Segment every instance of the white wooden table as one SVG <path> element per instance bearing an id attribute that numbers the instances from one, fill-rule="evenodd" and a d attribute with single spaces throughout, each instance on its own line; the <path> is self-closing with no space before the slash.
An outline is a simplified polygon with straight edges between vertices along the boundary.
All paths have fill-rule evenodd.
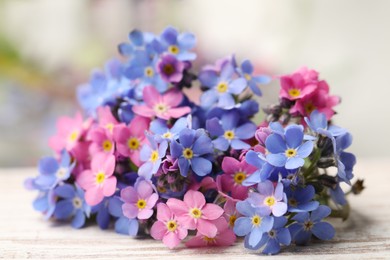
<path id="1" fill-rule="evenodd" d="M 126 259 L 145 258 L 149 259 L 172 258 L 209 258 L 213 257 L 230 259 L 235 258 L 252 258 L 265 257 L 247 250 L 243 247 L 241 239 L 235 246 L 224 248 L 188 249 L 182 246 L 175 250 L 169 250 L 161 242 L 150 239 L 137 239 L 117 234 L 113 230 L 102 231 L 95 225 L 79 230 L 75 230 L 69 225 L 45 221 L 40 214 L 32 209 L 31 203 L 36 194 L 23 189 L 22 181 L 27 177 L 35 175 L 35 169 L 0 169 L 0 259 L 26 258 L 35 259 L 85 258 L 102 259 L 122 258 Z M 360 177 L 365 179 L 366 190 L 360 196 L 353 196 L 350 200 L 352 210 L 350 218 L 345 222 L 338 220 L 332 221 L 336 228 L 337 233 L 334 239 L 328 242 L 315 243 L 304 247 L 293 246 L 283 249 L 281 253 L 271 259 L 282 257 L 294 257 L 298 259 L 337 259 L 341 258 L 362 259 L 390 259 L 390 159 L 374 160 L 365 160 L 361 159 L 356 167 L 355 174 Z"/>

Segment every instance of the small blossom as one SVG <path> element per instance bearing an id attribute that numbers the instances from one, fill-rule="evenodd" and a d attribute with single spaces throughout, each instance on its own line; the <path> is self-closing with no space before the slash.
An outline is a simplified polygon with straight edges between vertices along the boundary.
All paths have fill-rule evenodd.
<path id="1" fill-rule="evenodd" d="M 119 126 L 114 129 L 114 138 L 117 144 L 117 149 L 119 154 L 126 157 L 130 157 L 131 161 L 137 166 L 141 166 L 140 155 L 140 151 L 142 146 L 145 142 L 146 138 L 145 137 L 145 132 L 149 127 L 150 120 L 146 118 L 138 116 L 135 116 L 131 122 L 128 126 Z"/>
<path id="2" fill-rule="evenodd" d="M 233 245 L 236 239 L 236 237 L 234 233 L 230 228 L 229 230 L 228 224 L 224 218 L 219 218 L 213 222 L 216 225 L 217 229 L 217 234 L 213 237 L 209 237 L 204 235 L 199 232 L 197 232 L 196 236 L 192 238 L 188 241 L 186 242 L 186 246 L 192 248 L 202 247 L 215 246 L 229 246 Z"/>
<path id="3" fill-rule="evenodd" d="M 150 125 L 150 130 L 155 134 L 159 135 L 163 138 L 169 140 L 177 139 L 179 137 L 179 133 L 184 129 L 188 127 L 188 119 L 184 117 L 180 118 L 175 122 L 171 128 L 169 128 L 167 124 L 164 120 L 158 119 L 154 120 Z"/>
<path id="4" fill-rule="evenodd" d="M 85 191 L 85 198 L 87 203 L 92 206 L 96 205 L 102 201 L 104 197 L 108 197 L 114 194 L 116 188 L 117 180 L 113 175 L 115 167 L 115 157 L 112 155 L 98 154 L 93 157 L 91 164 L 91 169 L 83 171 L 77 178 L 77 182 Z"/>
<path id="5" fill-rule="evenodd" d="M 211 203 L 206 203 L 204 195 L 201 192 L 190 190 L 184 195 L 183 201 L 173 198 L 168 199 L 167 204 L 168 206 L 185 228 L 192 230 L 196 229 L 202 234 L 208 237 L 215 237 L 218 231 L 216 225 L 212 222 L 222 216 L 223 212 L 223 209 L 216 205 Z"/>
<path id="6" fill-rule="evenodd" d="M 88 134 L 88 140 L 92 141 L 92 143 L 89 148 L 90 148 L 90 152 L 92 156 L 99 153 L 112 154 L 114 154 L 115 148 L 115 142 L 114 142 L 112 134 L 111 134 L 104 128 L 98 127 L 96 128 L 91 130 Z"/>
<path id="7" fill-rule="evenodd" d="M 218 118 L 213 118 L 206 121 L 206 128 L 212 137 L 218 137 L 213 141 L 214 147 L 222 151 L 226 151 L 230 147 L 236 150 L 249 149 L 250 145 L 242 140 L 251 139 L 254 135 L 256 130 L 256 125 L 251 122 L 239 124 L 240 116 L 238 112 L 232 111 L 233 112 L 228 112 L 222 115 L 221 121 L 218 120 Z"/>
<path id="8" fill-rule="evenodd" d="M 296 244 L 300 245 L 307 244 L 310 239 L 312 234 L 316 237 L 322 240 L 328 240 L 334 237 L 335 231 L 334 227 L 330 223 L 321 221 L 321 220 L 326 217 L 331 213 L 331 209 L 328 207 L 321 204 L 318 208 L 310 213 L 306 212 L 299 213 L 291 219 L 297 221 L 288 227 L 291 233 L 292 239 Z"/>
<path id="9" fill-rule="evenodd" d="M 167 54 L 169 55 L 163 55 L 160 59 L 160 60 L 157 64 L 157 70 L 158 72 L 161 76 L 164 81 L 168 82 L 177 83 L 181 81 L 183 77 L 183 71 L 185 66 L 184 63 L 176 59 L 175 56 L 171 55 Z"/>
<path id="10" fill-rule="evenodd" d="M 122 207 L 124 216 L 130 219 L 136 218 L 141 219 L 148 219 L 152 216 L 153 212 L 153 208 L 158 200 L 158 194 L 154 192 L 154 188 L 150 182 L 146 180 L 141 180 L 135 183 L 135 187 L 129 186 L 121 190 L 121 198 L 124 202 Z"/>
<path id="11" fill-rule="evenodd" d="M 237 211 L 243 215 L 235 221 L 234 231 L 237 236 L 245 236 L 245 244 L 252 248 L 257 246 L 261 240 L 264 233 L 268 232 L 272 229 L 274 221 L 272 217 L 268 216 L 267 211 L 263 208 L 254 207 L 247 201 L 241 201 L 236 204 Z"/>
<path id="12" fill-rule="evenodd" d="M 263 75 L 253 75 L 254 69 L 252 63 L 248 60 L 244 60 L 241 65 L 238 71 L 241 77 L 245 78 L 246 81 L 251 90 L 255 95 L 259 96 L 263 95 L 258 85 L 261 84 L 266 84 L 270 82 L 271 81 L 270 77 Z"/>
<path id="13" fill-rule="evenodd" d="M 264 212 L 268 214 L 272 213 L 273 215 L 277 217 L 281 216 L 286 213 L 287 209 L 286 196 L 283 190 L 283 184 L 280 182 L 277 183 L 275 188 L 271 181 L 267 180 L 267 181 L 259 183 L 257 188 L 258 192 L 251 192 L 248 198 L 248 202 L 255 206 L 264 208 Z"/>
<path id="14" fill-rule="evenodd" d="M 167 92 L 161 96 L 153 86 L 148 86 L 143 89 L 143 97 L 146 105 L 134 105 L 133 108 L 134 113 L 146 117 L 150 118 L 155 116 L 162 119 L 168 120 L 171 118 L 178 118 L 192 112 L 189 106 L 178 107 L 183 99 L 183 94 L 176 89 L 172 89 Z"/>
<path id="15" fill-rule="evenodd" d="M 86 220 L 89 216 L 91 211 L 91 207 L 85 202 L 84 197 L 84 191 L 77 186 L 75 187 L 69 184 L 65 184 L 56 188 L 54 192 L 58 196 L 63 200 L 58 201 L 54 213 L 55 218 L 62 220 L 65 220 L 71 217 L 73 217 L 72 223 L 72 227 L 76 228 L 80 228 L 84 226 Z"/>
<path id="16" fill-rule="evenodd" d="M 292 186 L 291 186 L 285 190 L 287 198 L 288 198 L 288 211 L 291 212 L 303 212 L 312 211 L 319 207 L 319 202 L 317 201 L 312 201 L 315 195 L 315 190 L 313 186 L 309 185 L 305 187 L 296 187 L 292 188 Z"/>
<path id="17" fill-rule="evenodd" d="M 318 73 L 312 70 L 310 70 L 303 68 L 290 75 L 285 75 L 280 78 L 281 86 L 280 93 L 280 97 L 285 98 L 289 100 L 295 100 L 300 99 L 310 94 L 317 89 Z"/>
<path id="18" fill-rule="evenodd" d="M 151 178 L 153 174 L 157 173 L 160 167 L 162 162 L 162 158 L 165 157 L 167 148 L 168 148 L 168 144 L 166 140 L 162 140 L 159 144 L 153 136 L 148 134 L 147 137 L 150 145 L 144 144 L 140 152 L 140 159 L 143 163 L 138 170 L 138 174 L 143 177 L 147 179 Z"/>
<path id="19" fill-rule="evenodd" d="M 207 158 L 209 154 L 213 152 L 213 147 L 210 139 L 203 130 L 194 130 L 186 128 L 180 132 L 179 138 L 179 142 L 172 140 L 170 150 L 172 157 L 178 159 L 179 166 L 180 172 L 182 176 L 187 176 L 191 166 L 192 171 L 199 176 L 204 176 L 210 173 L 212 168 L 212 164 L 209 158 Z"/>
<path id="20" fill-rule="evenodd" d="M 163 203 L 159 203 L 157 206 L 157 220 L 151 228 L 150 232 L 152 237 L 157 240 L 162 240 L 164 244 L 168 246 L 171 249 L 179 245 L 180 241 L 186 237 L 188 233 L 187 229 L 183 227 L 183 226 L 167 205 Z"/>
<path id="21" fill-rule="evenodd" d="M 240 162 L 232 157 L 225 157 L 222 162 L 222 169 L 224 173 L 221 177 L 222 188 L 225 192 L 229 192 L 232 198 L 237 199 L 243 200 L 247 198 L 248 194 L 248 187 L 242 185 L 243 181 L 257 169 L 253 166 L 248 164 L 245 159 Z"/>
<path id="22" fill-rule="evenodd" d="M 275 133 L 269 136 L 266 141 L 266 148 L 270 152 L 266 157 L 267 161 L 272 165 L 278 167 L 284 167 L 287 169 L 295 169 L 303 166 L 304 162 L 304 158 L 308 157 L 311 153 L 313 149 L 313 141 L 307 141 L 302 144 L 304 135 L 302 126 L 295 125 L 291 125 L 286 128 L 285 133 L 285 139 L 279 134 Z"/>
<path id="23" fill-rule="evenodd" d="M 229 227 L 229 228 L 233 229 L 235 222 L 241 215 L 236 209 L 236 202 L 228 199 L 225 204 L 224 207 L 224 215 L 223 215 L 228 223 Z"/>

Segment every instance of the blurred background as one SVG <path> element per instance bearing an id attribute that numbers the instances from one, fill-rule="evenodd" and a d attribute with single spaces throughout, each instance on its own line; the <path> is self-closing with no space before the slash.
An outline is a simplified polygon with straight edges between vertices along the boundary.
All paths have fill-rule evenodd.
<path id="1" fill-rule="evenodd" d="M 335 118 L 336 123 L 349 129 L 354 136 L 354 143 L 350 150 L 360 157 L 385 157 L 390 159 L 390 142 L 389 138 L 390 112 L 388 99 L 390 95 L 389 75 L 390 65 L 390 1 L 384 0 L 367 1 L 363 0 L 299 0 L 293 1 L 271 0 L 148 0 L 144 1 L 138 0 L 0 0 L 0 167 L 33 166 L 42 155 L 50 153 L 47 144 L 48 137 L 55 132 L 55 120 L 60 115 L 73 115 L 77 109 L 75 90 L 78 85 L 88 80 L 91 69 L 102 66 L 108 58 L 118 56 L 116 45 L 127 40 L 128 32 L 135 28 L 159 34 L 166 25 L 172 25 L 182 30 L 194 32 L 198 38 L 197 51 L 203 63 L 234 53 L 239 61 L 249 57 L 260 68 L 274 75 L 290 73 L 304 65 L 320 71 L 322 79 L 326 79 L 331 87 L 331 93 L 342 96 L 343 102 L 336 109 L 339 114 Z M 263 88 L 265 96 L 259 101 L 264 105 L 276 102 L 279 85 L 275 82 Z"/>

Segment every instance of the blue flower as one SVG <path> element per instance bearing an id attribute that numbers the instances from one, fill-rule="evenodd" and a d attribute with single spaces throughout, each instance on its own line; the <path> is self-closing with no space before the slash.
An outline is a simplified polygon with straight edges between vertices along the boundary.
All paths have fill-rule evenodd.
<path id="1" fill-rule="evenodd" d="M 179 137 L 179 133 L 184 129 L 188 127 L 188 118 L 186 117 L 182 117 L 177 120 L 171 128 L 167 127 L 167 123 L 165 120 L 157 119 L 150 123 L 150 130 L 155 134 L 160 136 L 165 139 L 170 140 L 175 140 Z"/>
<path id="2" fill-rule="evenodd" d="M 258 249 L 264 246 L 265 246 L 263 250 L 262 249 L 262 253 L 267 254 L 277 254 L 280 250 L 280 244 L 288 246 L 291 242 L 291 235 L 288 229 L 289 228 L 285 228 L 286 222 L 287 224 L 287 219 L 284 217 L 275 217 L 274 219 L 274 223 L 272 229 L 266 233 L 263 234 L 262 238 L 258 244 L 252 249 Z"/>
<path id="3" fill-rule="evenodd" d="M 310 115 L 310 119 L 306 117 L 305 116 L 305 121 L 312 131 L 319 134 L 324 135 L 330 138 L 336 137 L 346 133 L 346 130 L 337 126 L 333 125 L 329 126 L 325 114 L 321 113 L 317 110 L 314 110 Z"/>
<path id="4" fill-rule="evenodd" d="M 35 210 L 44 213 L 45 217 L 45 219 L 49 219 L 54 213 L 56 205 L 56 196 L 54 192 L 54 190 L 50 190 L 46 191 L 43 191 L 39 192 L 38 196 L 33 202 L 33 206 Z"/>
<path id="5" fill-rule="evenodd" d="M 308 244 L 312 234 L 316 237 L 322 240 L 328 240 L 333 238 L 335 234 L 335 230 L 333 226 L 327 222 L 320 221 L 331 213 L 331 209 L 328 207 L 321 204 L 318 208 L 310 213 L 306 212 L 299 213 L 291 219 L 297 221 L 288 227 L 289 228 L 293 241 L 298 245 Z"/>
<path id="6" fill-rule="evenodd" d="M 71 217 L 73 217 L 72 223 L 72 227 L 77 228 L 81 228 L 85 223 L 87 217 L 88 219 L 91 211 L 91 207 L 85 202 L 84 195 L 84 191 L 77 186 L 75 187 L 69 184 L 65 184 L 57 187 L 54 191 L 57 196 L 64 199 L 57 202 L 56 207 L 54 213 L 55 218 L 62 220 L 65 220 Z"/>
<path id="7" fill-rule="evenodd" d="M 249 60 L 244 60 L 241 65 L 238 69 L 238 73 L 239 73 L 241 77 L 245 78 L 246 81 L 252 92 L 258 96 L 262 96 L 262 93 L 258 85 L 261 84 L 266 84 L 270 82 L 271 78 L 267 76 L 263 75 L 258 76 L 252 75 L 254 71 L 254 70 L 253 66 Z"/>
<path id="8" fill-rule="evenodd" d="M 52 189 L 58 184 L 63 181 L 67 180 L 70 176 L 72 171 L 75 166 L 74 161 L 72 164 L 70 155 L 64 150 L 61 154 L 61 161 L 59 162 L 53 157 L 44 157 L 39 161 L 38 168 L 40 174 L 35 179 L 31 179 L 32 185 L 34 188 L 43 191 L 47 190 Z"/>
<path id="9" fill-rule="evenodd" d="M 128 37 L 130 41 L 130 43 L 122 43 L 118 45 L 118 49 L 119 53 L 126 57 L 132 56 L 134 53 L 141 49 L 146 49 L 148 53 L 152 55 L 154 51 L 154 50 L 151 44 L 155 39 L 155 37 L 153 34 L 149 33 L 142 32 L 136 29 L 130 32 Z"/>
<path id="10" fill-rule="evenodd" d="M 154 48 L 160 53 L 167 52 L 171 54 L 176 56 L 177 59 L 181 61 L 188 61 L 195 60 L 196 54 L 188 51 L 195 47 L 196 41 L 195 36 L 191 33 L 179 33 L 175 28 L 171 27 L 167 27 L 162 33 L 159 40 L 153 42 Z"/>
<path id="11" fill-rule="evenodd" d="M 254 123 L 250 122 L 239 124 L 240 116 L 237 111 L 230 111 L 223 114 L 221 120 L 217 118 L 213 118 L 206 121 L 206 128 L 209 132 L 212 137 L 217 137 L 213 142 L 215 148 L 224 151 L 228 150 L 229 146 L 236 150 L 248 149 L 250 146 L 248 143 L 241 141 L 249 139 L 254 136 L 257 127 Z"/>
<path id="12" fill-rule="evenodd" d="M 117 216 L 116 207 L 119 199 L 116 197 L 105 197 L 102 202 L 97 205 L 93 206 L 91 210 L 91 213 L 97 213 L 96 218 L 96 220 L 98 224 L 101 229 L 107 229 L 110 223 L 111 216 Z"/>
<path id="13" fill-rule="evenodd" d="M 291 212 L 305 212 L 312 211 L 318 208 L 320 202 L 316 201 L 312 201 L 315 195 L 315 190 L 313 186 L 309 185 L 305 187 L 295 187 L 291 185 L 285 190 L 288 200 L 288 211 Z"/>
<path id="14" fill-rule="evenodd" d="M 251 150 L 249 151 L 248 151 L 245 157 L 246 162 L 251 165 L 255 166 L 258 169 L 247 178 L 243 181 L 243 185 L 246 186 L 250 186 L 263 182 L 269 178 L 275 167 L 270 164 L 266 161 L 266 159 L 263 154 Z"/>
<path id="15" fill-rule="evenodd" d="M 123 215 L 122 206 L 124 202 L 119 198 L 119 197 L 115 196 L 110 199 L 110 201 L 108 205 L 108 210 L 109 214 L 117 218 L 115 224 L 115 231 L 120 234 L 128 235 L 133 236 L 133 237 L 137 235 L 139 228 L 139 223 L 137 219 L 129 219 Z"/>
<path id="16" fill-rule="evenodd" d="M 356 158 L 352 153 L 344 152 L 344 150 L 348 148 L 351 145 L 352 141 L 352 135 L 348 133 L 345 133 L 345 134 L 338 136 L 335 141 L 336 145 L 336 151 L 335 155 L 337 162 L 337 166 L 338 170 L 337 174 L 340 179 L 345 182 L 349 184 L 350 184 L 350 181 L 353 177 L 353 168 L 356 163 Z"/>
<path id="17" fill-rule="evenodd" d="M 235 221 L 233 231 L 238 236 L 245 236 L 245 246 L 250 249 L 254 248 L 258 245 L 262 238 L 264 233 L 270 231 L 273 226 L 274 220 L 271 216 L 267 216 L 267 211 L 262 208 L 258 208 L 254 207 L 247 201 L 239 201 L 236 206 L 237 211 L 243 215 Z"/>
<path id="18" fill-rule="evenodd" d="M 138 171 L 139 176 L 143 176 L 147 179 L 151 179 L 152 175 L 156 173 L 160 167 L 162 160 L 166 153 L 168 146 L 168 142 L 165 140 L 157 140 L 152 134 L 147 134 L 147 139 L 148 137 L 149 144 L 144 144 L 140 152 L 140 160 L 145 163 L 141 165 Z"/>
<path id="19" fill-rule="evenodd" d="M 180 132 L 179 137 L 179 142 L 172 140 L 170 149 L 171 155 L 174 159 L 178 159 L 179 167 L 181 175 L 187 177 L 190 167 L 194 173 L 199 176 L 204 176 L 210 173 L 212 169 L 212 164 L 210 160 L 210 155 L 213 151 L 213 147 L 210 139 L 207 135 L 202 129 L 194 130 L 186 128 Z"/>
<path id="20" fill-rule="evenodd" d="M 313 149 L 313 141 L 307 141 L 302 144 L 304 135 L 302 126 L 294 125 L 290 125 L 285 129 L 285 133 L 284 137 L 277 133 L 272 134 L 266 138 L 266 148 L 270 152 L 266 157 L 267 161 L 272 165 L 278 167 L 283 167 L 283 166 L 287 169 L 295 169 L 304 166 L 304 158 L 308 157 L 311 153 Z"/>
<path id="21" fill-rule="evenodd" d="M 115 60 L 108 61 L 105 66 L 105 71 L 95 71 L 93 72 L 89 83 L 79 86 L 77 93 L 77 97 L 79 102 L 81 106 L 86 112 L 89 116 L 95 116 L 97 108 L 104 105 L 114 103 L 116 98 L 125 96 L 133 87 L 129 80 L 123 76 L 123 66 L 120 61 L 113 59 Z"/>
<path id="22" fill-rule="evenodd" d="M 211 88 L 203 93 L 201 97 L 201 105 L 204 107 L 210 107 L 217 103 L 217 106 L 226 109 L 232 109 L 235 105 L 235 101 L 233 95 L 240 95 L 247 85 L 245 79 L 241 77 L 234 79 L 234 68 L 231 62 L 226 62 L 222 67 L 221 71 L 219 75 L 215 70 L 207 69 L 209 70 L 204 70 L 199 73 L 199 79 L 204 87 Z"/>

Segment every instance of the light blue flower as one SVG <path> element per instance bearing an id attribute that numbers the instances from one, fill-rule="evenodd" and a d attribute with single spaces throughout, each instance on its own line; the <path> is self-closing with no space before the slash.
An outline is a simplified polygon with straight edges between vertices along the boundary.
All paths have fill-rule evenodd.
<path id="1" fill-rule="evenodd" d="M 244 60 L 241 65 L 237 70 L 241 77 L 245 78 L 246 81 L 251 90 L 255 95 L 259 96 L 263 95 L 259 87 L 259 84 L 268 84 L 271 80 L 272 79 L 268 76 L 264 75 L 253 75 L 254 69 L 252 63 L 248 60 Z"/>

